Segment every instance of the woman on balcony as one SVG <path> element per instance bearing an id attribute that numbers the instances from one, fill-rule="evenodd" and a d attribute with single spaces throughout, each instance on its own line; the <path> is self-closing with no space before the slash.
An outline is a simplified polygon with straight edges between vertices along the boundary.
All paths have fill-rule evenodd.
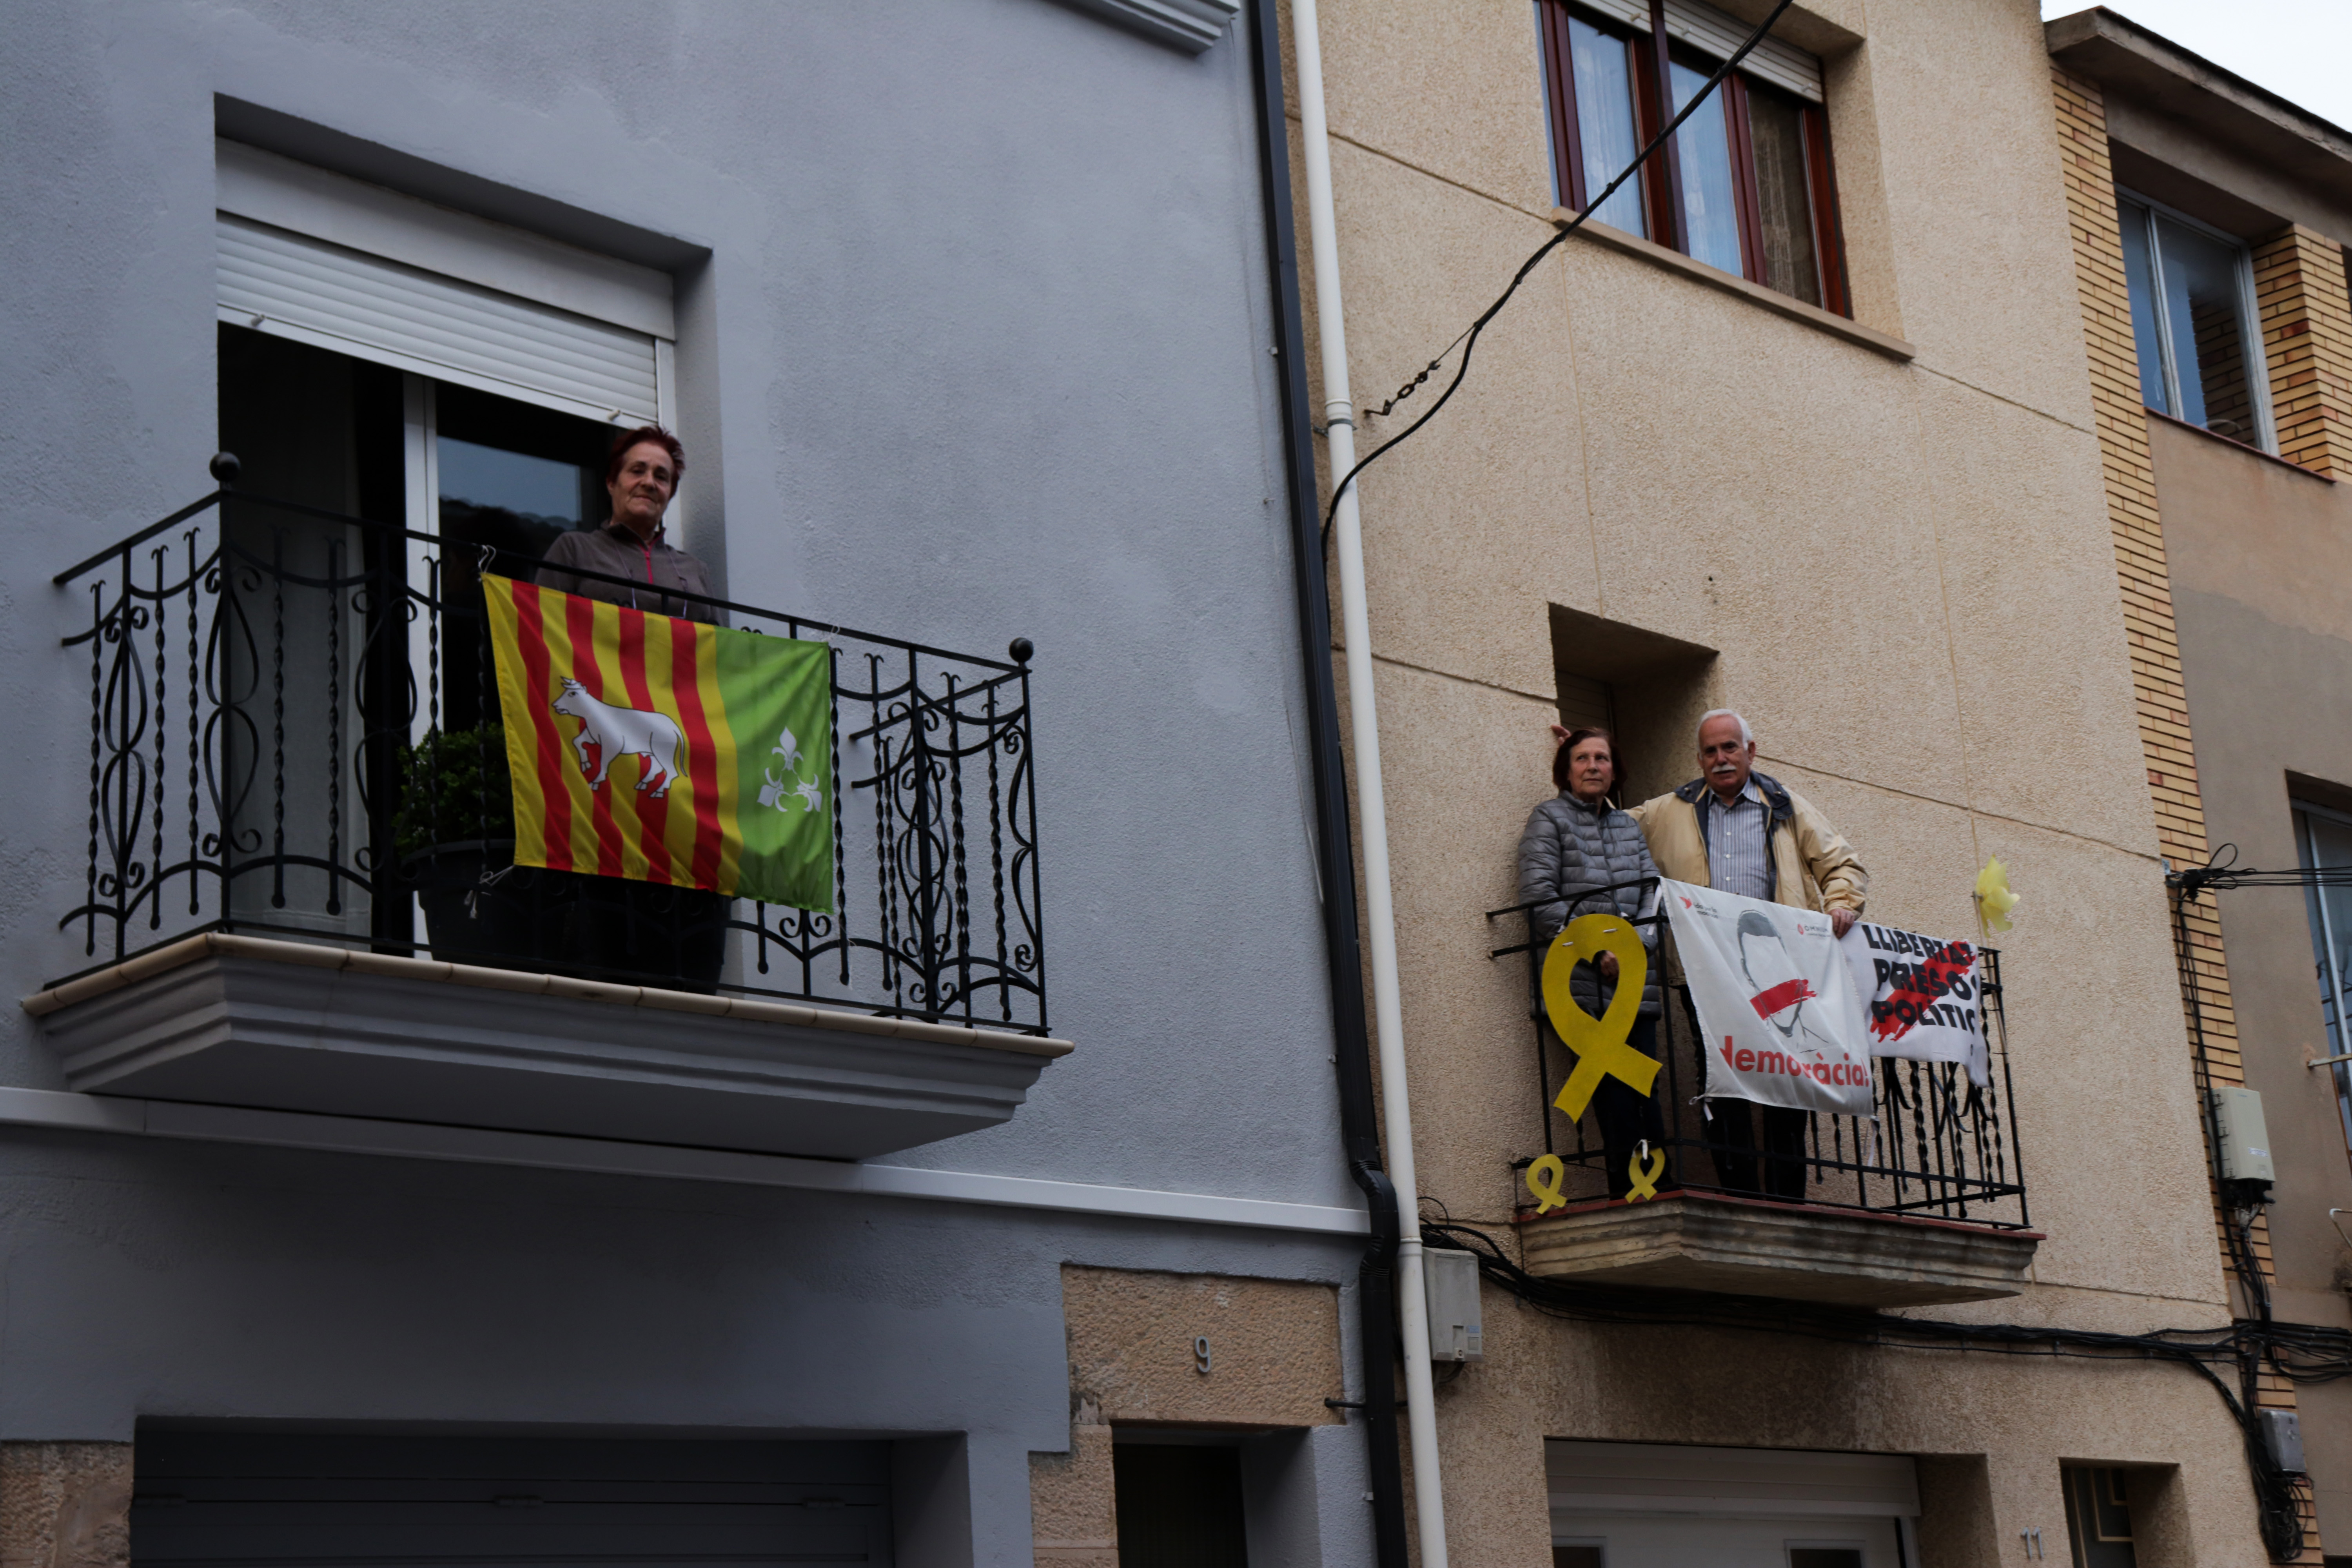
<path id="1" fill-rule="evenodd" d="M 619 433 L 608 457 L 606 485 L 611 502 L 610 518 L 601 528 L 578 530 L 560 535 L 550 544 L 535 579 L 541 586 L 646 611 L 714 624 L 719 619 L 710 605 L 675 595 L 681 592 L 707 596 L 711 594 L 708 570 L 698 558 L 668 542 L 664 518 L 684 468 L 682 443 L 661 426 L 645 426 Z M 576 575 L 568 566 L 630 580 L 626 584 Z"/>
<path id="2" fill-rule="evenodd" d="M 1606 729 L 1580 728 L 1569 731 L 1553 760 L 1553 780 L 1559 793 L 1533 809 L 1517 845 L 1518 901 L 1536 906 L 1528 915 L 1538 954 L 1570 919 L 1590 913 L 1613 913 L 1632 921 L 1655 912 L 1657 871 L 1639 824 L 1612 803 L 1622 783 L 1613 739 Z M 1658 1104 L 1612 1076 L 1602 1080 L 1591 1101 L 1601 1135 L 1610 1197 L 1623 1198 L 1633 1186 L 1629 1167 L 1644 1141 L 1655 1150 L 1666 1136 Z M 1571 981 L 1571 995 L 1589 1015 L 1600 1017 L 1614 994 L 1620 968 L 1616 955 L 1602 953 L 1595 965 L 1580 965 Z M 1654 1058 L 1663 995 L 1658 966 L 1654 956 L 1644 978 L 1640 1009 L 1628 1039 L 1633 1048 Z M 1655 954 L 1657 927 L 1639 927 L 1644 946 Z"/>
<path id="3" fill-rule="evenodd" d="M 606 469 L 612 516 L 603 527 L 562 534 L 551 543 L 535 577 L 541 586 L 656 613 L 716 625 L 720 618 L 711 605 L 679 595 L 711 595 L 708 570 L 698 559 L 667 542 L 664 519 L 684 466 L 682 444 L 658 425 L 623 431 L 614 440 Z M 572 946 L 591 979 L 714 993 L 723 964 L 731 901 L 714 892 L 614 878 L 575 876 Z M 569 567 L 630 580 L 625 584 L 582 576 Z"/>

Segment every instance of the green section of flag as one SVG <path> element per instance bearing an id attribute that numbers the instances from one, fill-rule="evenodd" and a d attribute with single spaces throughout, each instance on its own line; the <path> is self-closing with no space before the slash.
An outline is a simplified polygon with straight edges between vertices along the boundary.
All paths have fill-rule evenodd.
<path id="1" fill-rule="evenodd" d="M 739 778 L 735 803 L 742 846 L 735 895 L 812 910 L 830 911 L 835 907 L 833 870 L 832 650 L 826 643 L 719 630 L 715 639 L 717 681 L 734 743 Z"/>

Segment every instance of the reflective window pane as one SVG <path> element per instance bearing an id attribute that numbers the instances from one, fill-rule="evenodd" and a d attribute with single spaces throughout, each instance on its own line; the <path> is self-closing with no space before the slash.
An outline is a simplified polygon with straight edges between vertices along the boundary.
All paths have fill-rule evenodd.
<path id="1" fill-rule="evenodd" d="M 603 483 L 604 461 L 614 433 L 608 426 L 445 384 L 436 388 L 437 513 L 441 536 L 459 547 L 445 553 L 440 590 L 446 610 L 441 635 L 451 675 L 440 689 L 440 717 L 445 729 L 461 731 L 496 717 L 496 697 L 482 680 L 459 678 L 460 673 L 488 670 L 477 552 L 467 546 L 493 545 L 507 552 L 492 569 L 501 574 L 515 575 L 570 529 L 600 525 L 610 511 Z"/>
<path id="2" fill-rule="evenodd" d="M 1822 303 L 1804 149 L 1801 107 L 1795 98 L 1759 83 L 1748 83 L 1747 91 L 1762 245 L 1762 282 L 1775 290 L 1817 306 Z"/>
<path id="3" fill-rule="evenodd" d="M 439 499 L 481 509 L 500 508 L 528 519 L 575 528 L 582 522 L 582 469 L 577 466 L 445 437 L 438 443 Z"/>
<path id="4" fill-rule="evenodd" d="M 2345 1021 L 2352 1013 L 2345 1005 L 2352 999 L 2352 887 L 2305 888 L 2306 907 L 2327 1055 L 2347 1052 Z M 2305 867 L 2352 868 L 2352 824 L 2315 810 L 2296 810 L 2294 816 L 2300 858 Z M 2347 1143 L 2352 1148 L 2352 1064 L 2336 1063 L 2331 1066 L 2331 1077 Z"/>
<path id="5" fill-rule="evenodd" d="M 1568 20 L 1583 188 L 1589 201 L 1630 164 L 1639 150 L 1636 127 L 1633 51 L 1630 44 L 1571 16 Z M 1643 237 L 1648 237 L 1639 179 L 1629 181 L 1592 212 L 1594 220 Z"/>
<path id="6" fill-rule="evenodd" d="M 1735 275 L 1744 274 L 1738 207 L 1723 92 L 1719 89 L 1683 124 L 1675 138 L 1688 256 Z M 1709 74 L 1675 63 L 1671 68 L 1675 112 L 1679 113 L 1706 83 Z"/>
<path id="7" fill-rule="evenodd" d="M 2155 309 L 2156 293 L 2148 237 L 2149 216 L 2146 208 L 2127 201 L 2117 205 L 2143 400 L 2147 406 L 2167 414 L 2173 413 L 2165 384 L 2164 360 Z"/>
<path id="8" fill-rule="evenodd" d="M 2163 279 L 2163 296 L 2181 406 L 2175 416 L 2237 439 L 2253 444 L 2259 437 L 2248 378 L 2239 248 L 2159 216 L 2156 225 Z"/>

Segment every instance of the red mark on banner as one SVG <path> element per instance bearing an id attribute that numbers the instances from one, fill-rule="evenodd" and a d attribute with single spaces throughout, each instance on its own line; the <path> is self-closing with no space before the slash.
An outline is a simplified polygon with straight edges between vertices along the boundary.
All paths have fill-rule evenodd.
<path id="1" fill-rule="evenodd" d="M 1923 1020 L 1931 1018 L 1928 1009 L 1939 999 L 1956 994 L 1967 996 L 1970 988 L 1967 982 L 1976 956 L 1970 944 L 1955 941 L 1916 964 L 1896 967 L 1907 971 L 1902 984 L 1870 1007 L 1872 1034 L 1879 1040 L 1898 1039 Z"/>
<path id="2" fill-rule="evenodd" d="M 1750 1001 L 1759 1017 L 1768 1018 L 1773 1014 L 1804 1000 L 1817 998 L 1817 994 L 1807 980 L 1801 976 L 1790 980 L 1755 995 Z"/>

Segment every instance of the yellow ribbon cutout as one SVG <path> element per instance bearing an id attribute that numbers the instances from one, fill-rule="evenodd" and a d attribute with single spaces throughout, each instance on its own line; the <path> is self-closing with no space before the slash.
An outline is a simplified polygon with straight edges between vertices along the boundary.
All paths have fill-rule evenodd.
<path id="1" fill-rule="evenodd" d="M 1662 1064 L 1625 1043 L 1640 1007 L 1647 970 L 1646 953 L 1636 930 L 1620 916 L 1595 913 L 1570 921 L 1555 939 L 1542 965 L 1541 988 L 1547 1015 L 1562 1040 L 1578 1056 L 1578 1063 L 1553 1103 L 1572 1120 L 1580 1118 L 1601 1080 L 1613 1075 L 1647 1098 Z M 1596 961 L 1601 952 L 1614 953 L 1620 963 L 1612 999 L 1598 1020 L 1584 1011 L 1571 995 L 1570 976 L 1578 962 Z"/>
<path id="2" fill-rule="evenodd" d="M 1633 1184 L 1625 1202 L 1649 1201 L 1656 1196 L 1656 1184 L 1664 1173 L 1666 1158 L 1664 1149 L 1651 1150 L 1645 1139 L 1629 1161 L 1628 1173 Z M 1646 1171 L 1643 1165 L 1643 1152 L 1649 1155 Z"/>
<path id="3" fill-rule="evenodd" d="M 1534 1159 L 1525 1172 L 1525 1181 L 1530 1192 L 1538 1201 L 1538 1212 L 1539 1215 L 1555 1207 L 1564 1207 L 1568 1201 L 1561 1190 L 1565 1171 L 1564 1162 L 1556 1154 L 1547 1154 Z M 1538 1174 L 1549 1176 L 1549 1184 L 1538 1181 Z"/>
<path id="4" fill-rule="evenodd" d="M 2021 900 L 2009 887 L 2006 868 L 1997 857 L 1990 858 L 1976 881 L 1974 893 L 1980 922 L 1987 934 L 2009 931 L 2014 923 L 2008 918 L 2009 911 Z"/>

